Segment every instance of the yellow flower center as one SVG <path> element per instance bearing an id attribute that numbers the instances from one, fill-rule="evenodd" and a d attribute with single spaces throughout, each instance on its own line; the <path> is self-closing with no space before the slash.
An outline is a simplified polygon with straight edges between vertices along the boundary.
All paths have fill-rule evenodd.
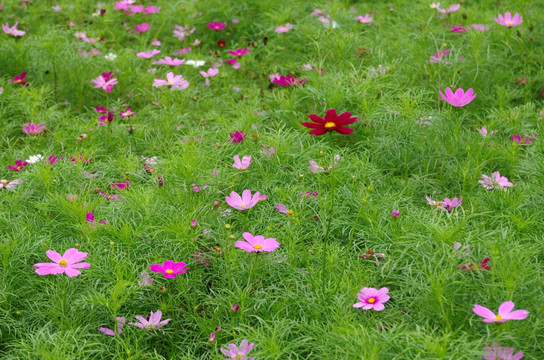
<path id="1" fill-rule="evenodd" d="M 512 24 L 512 22 L 507 22 L 506 24 L 509 26 L 513 25 Z"/>
<path id="2" fill-rule="evenodd" d="M 294 211 L 290 209 L 290 210 L 287 211 L 288 216 L 289 215 L 293 215 Z"/>
<path id="3" fill-rule="evenodd" d="M 366 301 L 371 304 L 375 303 L 376 299 L 375 301 L 375 298 L 371 298 Z"/>
<path id="4" fill-rule="evenodd" d="M 17 168 L 16 166 L 17 170 L 21 170 L 21 166 L 17 166 Z"/>
<path id="5" fill-rule="evenodd" d="M 262 249 L 262 246 L 257 244 L 257 245 L 252 246 L 255 248 L 253 249 L 259 249 L 257 250 Z"/>
<path id="6" fill-rule="evenodd" d="M 241 208 L 245 208 L 246 205 L 245 204 L 241 204 L 240 206 Z"/>
<path id="7" fill-rule="evenodd" d="M 235 356 L 235 359 L 242 359 L 243 357 L 243 355 L 239 355 L 239 354 Z"/>
<path id="8" fill-rule="evenodd" d="M 174 272 L 172 269 L 168 269 L 164 271 L 166 272 L 164 273 L 171 274 Z"/>
<path id="9" fill-rule="evenodd" d="M 36 129 L 35 128 L 34 133 L 38 133 L 38 129 Z"/>
<path id="10" fill-rule="evenodd" d="M 325 128 L 331 128 L 336 126 L 337 125 L 333 122 L 328 122 L 325 124 Z"/>
<path id="11" fill-rule="evenodd" d="M 59 262 L 60 267 L 61 266 L 65 266 L 67 265 L 67 261 L 65 259 L 61 259 Z"/>
<path id="12" fill-rule="evenodd" d="M 7 180 L 3 180 L 2 183 L 4 186 L 8 184 L 9 182 Z"/>
<path id="13" fill-rule="evenodd" d="M 172 85 L 172 82 L 170 81 L 167 82 L 169 83 L 167 84 Z"/>
<path id="14" fill-rule="evenodd" d="M 151 325 L 150 323 L 147 327 L 150 329 L 154 328 L 153 327 L 152 323 Z"/>
<path id="15" fill-rule="evenodd" d="M 496 315 L 496 320 L 502 320 L 502 316 L 498 315 Z"/>

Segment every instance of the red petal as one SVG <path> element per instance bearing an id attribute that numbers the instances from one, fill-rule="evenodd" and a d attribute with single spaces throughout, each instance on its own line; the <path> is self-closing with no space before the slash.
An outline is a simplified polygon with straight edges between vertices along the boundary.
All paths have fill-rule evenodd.
<path id="1" fill-rule="evenodd" d="M 325 122 L 332 122 L 336 123 L 336 120 L 338 116 L 336 110 L 334 109 L 328 109 L 325 116 Z"/>
<path id="2" fill-rule="evenodd" d="M 322 135 L 326 133 L 328 130 L 323 128 L 321 129 L 316 129 L 309 132 L 309 134 L 319 136 L 317 135 Z"/>
<path id="3" fill-rule="evenodd" d="M 341 134 L 348 135 L 346 134 L 351 134 L 354 130 L 352 128 L 344 127 L 338 127 L 334 128 L 334 130 Z"/>
<path id="4" fill-rule="evenodd" d="M 351 113 L 349 112 L 345 112 L 339 116 L 336 122 L 336 124 L 340 126 L 345 125 L 347 125 L 355 122 L 359 118 L 355 117 L 351 117 Z"/>
<path id="5" fill-rule="evenodd" d="M 302 125 L 309 128 L 316 129 L 320 129 L 324 128 L 324 126 L 323 124 L 315 123 L 309 123 L 305 122 L 300 124 Z"/>
<path id="6" fill-rule="evenodd" d="M 316 123 L 323 124 L 327 123 L 326 122 L 325 120 L 315 114 L 310 114 L 308 117 L 313 121 Z"/>

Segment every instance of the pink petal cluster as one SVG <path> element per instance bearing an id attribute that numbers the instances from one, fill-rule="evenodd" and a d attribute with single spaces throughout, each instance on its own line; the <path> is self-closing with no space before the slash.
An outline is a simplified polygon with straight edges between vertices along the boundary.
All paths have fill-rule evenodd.
<path id="1" fill-rule="evenodd" d="M 505 187 L 513 187 L 513 183 L 509 182 L 507 178 L 503 176 L 501 176 L 499 172 L 494 172 L 489 176 L 483 173 L 482 178 L 483 179 L 478 181 L 484 188 L 488 190 L 495 189 L 501 189 L 506 191 Z"/>
<path id="2" fill-rule="evenodd" d="M 103 114 L 96 119 L 99 121 L 99 126 L 103 126 L 112 122 L 115 116 L 115 114 L 104 107 L 100 106 L 96 106 L 95 109 L 98 113 Z"/>
<path id="3" fill-rule="evenodd" d="M 484 137 L 490 136 L 493 135 L 499 131 L 497 130 L 491 130 L 489 133 L 485 125 L 480 129 L 478 129 L 479 133 Z"/>
<path id="4" fill-rule="evenodd" d="M 250 50 L 246 47 L 243 49 L 239 48 L 235 50 L 229 50 L 229 53 L 234 56 L 241 57 L 246 54 L 250 52 Z"/>
<path id="5" fill-rule="evenodd" d="M 21 179 L 17 179 L 10 181 L 3 179 L 1 180 L 0 181 L 0 189 L 3 188 L 11 190 L 13 190 L 16 186 L 17 185 L 23 181 Z"/>
<path id="6" fill-rule="evenodd" d="M 77 269 L 88 269 L 91 265 L 85 262 L 81 263 L 81 261 L 85 260 L 88 254 L 84 252 L 81 252 L 75 248 L 70 248 L 61 255 L 55 251 L 51 250 L 46 251 L 47 257 L 55 263 L 40 263 L 34 264 L 35 272 L 39 275 L 53 275 L 65 273 L 69 278 L 77 276 L 82 272 Z"/>
<path id="7" fill-rule="evenodd" d="M 472 87 L 465 92 L 462 88 L 457 89 L 454 94 L 449 87 L 445 89 L 446 95 L 444 95 L 441 90 L 439 92 L 443 100 L 455 107 L 462 107 L 468 104 L 473 101 L 476 96 L 474 93 Z"/>
<path id="8" fill-rule="evenodd" d="M 150 270 L 156 273 L 160 273 L 164 274 L 164 278 L 177 278 L 177 274 L 184 274 L 191 268 L 186 267 L 186 263 L 182 262 L 174 262 L 170 260 L 166 260 L 163 265 L 159 264 L 153 264 L 149 266 Z"/>
<path id="9" fill-rule="evenodd" d="M 231 139 L 229 139 L 230 142 L 235 143 L 240 143 L 244 140 L 247 135 L 244 131 L 234 131 L 236 132 L 232 133 L 229 134 Z"/>
<path id="10" fill-rule="evenodd" d="M 182 65 L 185 61 L 184 59 L 180 59 L 168 57 L 163 58 L 165 59 L 160 59 L 154 62 L 153 63 L 153 64 L 158 65 L 162 65 L 177 66 Z"/>
<path id="11" fill-rule="evenodd" d="M 278 26 L 275 30 L 276 33 L 286 33 L 294 27 L 289 23 L 286 23 L 288 24 Z"/>
<path id="12" fill-rule="evenodd" d="M 18 22 L 16 22 L 11 28 L 9 25 L 9 23 L 3 24 L 2 25 L 2 30 L 7 34 L 14 36 L 23 36 L 25 33 L 25 31 L 19 30 L 17 28 Z"/>
<path id="13" fill-rule="evenodd" d="M 226 23 L 222 22 L 215 21 L 211 23 L 208 23 L 208 27 L 212 30 L 219 31 L 225 29 L 226 25 Z"/>
<path id="14" fill-rule="evenodd" d="M 23 162 L 22 160 L 16 160 L 15 163 L 15 165 L 8 165 L 8 169 L 12 170 L 17 172 L 21 170 L 28 165 L 28 162 L 26 161 Z"/>
<path id="15" fill-rule="evenodd" d="M 86 215 L 86 220 L 87 224 L 91 227 L 94 227 L 95 225 L 95 217 L 93 213 L 92 212 L 88 212 Z M 99 224 L 105 225 L 108 223 L 105 221 L 100 221 Z"/>
<path id="16" fill-rule="evenodd" d="M 153 87 L 167 86 L 171 86 L 171 90 L 181 90 L 185 89 L 189 86 L 189 82 L 184 79 L 182 75 L 174 75 L 174 73 L 170 71 L 167 75 L 167 79 L 165 80 L 159 79 L 155 79 L 153 85 Z"/>
<path id="17" fill-rule="evenodd" d="M 360 301 L 352 305 L 356 308 L 361 308 L 364 310 L 368 310 L 373 309 L 377 311 L 381 311 L 385 309 L 384 303 L 388 301 L 391 297 L 387 294 L 389 290 L 388 288 L 384 287 L 378 290 L 374 288 L 370 288 L 364 287 L 357 295 Z"/>
<path id="18" fill-rule="evenodd" d="M 99 328 L 99 331 L 109 336 L 114 336 L 118 335 L 122 333 L 122 327 L 125 325 L 126 321 L 125 317 L 116 317 L 117 322 L 117 326 L 116 329 L 112 329 L 114 330 L 108 328 L 102 327 Z"/>
<path id="19" fill-rule="evenodd" d="M 228 205 L 236 209 L 244 211 L 249 209 L 256 205 L 259 202 L 261 194 L 258 192 L 252 195 L 251 190 L 247 189 L 242 192 L 242 196 L 235 192 L 231 192 L 230 196 L 227 196 L 225 200 Z"/>
<path id="20" fill-rule="evenodd" d="M 363 16 L 358 16 L 357 15 L 356 20 L 362 23 L 371 23 L 373 21 L 373 17 L 369 16 L 371 15 L 367 13 Z"/>
<path id="21" fill-rule="evenodd" d="M 523 351 L 520 351 L 514 354 L 514 348 L 503 347 L 497 343 L 493 343 L 492 347 L 485 345 L 484 349 L 488 353 L 484 356 L 482 356 L 482 359 L 487 360 L 520 360 L 523 356 Z"/>
<path id="22" fill-rule="evenodd" d="M 87 37 L 86 33 L 82 32 L 76 32 L 74 35 L 78 38 L 85 42 L 89 43 L 93 43 L 97 41 L 96 40 L 95 38 Z"/>
<path id="23" fill-rule="evenodd" d="M 103 73 L 98 77 L 92 80 L 92 81 L 95 85 L 94 89 L 95 88 L 100 88 L 104 89 L 107 93 L 111 93 L 113 89 L 114 85 L 118 84 L 118 80 L 114 77 L 113 76 L 111 71 L 107 73 Z"/>
<path id="24" fill-rule="evenodd" d="M 209 78 L 217 75 L 219 71 L 217 68 L 209 68 L 207 72 L 201 71 L 198 72 L 205 78 L 205 86 L 210 86 Z"/>
<path id="25" fill-rule="evenodd" d="M 444 14 L 446 14 L 454 12 L 458 10 L 462 6 L 459 4 L 454 4 L 456 5 L 452 5 L 447 9 L 441 9 L 440 7 L 436 7 L 436 10 L 441 13 Z"/>
<path id="26" fill-rule="evenodd" d="M 243 156 L 243 157 L 241 161 L 238 155 L 237 155 L 233 157 L 234 163 L 232 166 L 237 169 L 241 170 L 245 170 L 246 169 L 250 166 L 252 157 L 250 156 Z"/>
<path id="27" fill-rule="evenodd" d="M 230 357 L 225 360 L 253 360 L 256 358 L 250 358 L 246 357 L 252 349 L 254 347 L 254 343 L 249 344 L 248 340 L 244 339 L 238 347 L 234 344 L 229 344 L 227 349 L 221 348 L 221 351 L 224 355 Z"/>
<path id="28" fill-rule="evenodd" d="M 154 313 L 151 310 L 149 320 L 145 319 L 143 316 L 137 315 L 135 317 L 139 322 L 135 323 L 130 322 L 129 325 L 133 325 L 140 328 L 146 328 L 150 330 L 161 327 L 171 321 L 171 319 L 168 319 L 161 321 L 162 315 L 162 311 L 158 310 Z"/>
<path id="29" fill-rule="evenodd" d="M 148 31 L 150 29 L 150 25 L 146 23 L 141 23 L 143 24 L 135 25 L 135 28 L 134 33 L 142 33 Z"/>
<path id="30" fill-rule="evenodd" d="M 308 81 L 304 79 L 297 81 L 297 77 L 295 76 L 286 76 L 278 74 L 270 74 L 269 77 L 270 81 L 275 84 L 282 86 L 286 86 L 289 87 L 305 83 Z"/>
<path id="31" fill-rule="evenodd" d="M 432 63 L 437 63 L 441 62 L 447 57 L 450 52 L 450 50 L 446 49 L 441 49 L 440 51 L 433 54 L 430 58 L 429 62 Z"/>
<path id="32" fill-rule="evenodd" d="M 498 312 L 496 315 L 494 312 L 487 308 L 477 304 L 475 304 L 473 308 L 473 312 L 477 315 L 483 317 L 483 322 L 489 323 L 496 322 L 505 322 L 511 320 L 522 320 L 528 317 L 529 313 L 527 310 L 516 310 L 512 311 L 515 305 L 512 301 L 506 301 L 499 306 Z"/>
<path id="33" fill-rule="evenodd" d="M 279 248 L 280 245 L 275 238 L 266 238 L 261 235 L 253 236 L 250 232 L 246 232 L 242 234 L 242 235 L 246 241 L 237 241 L 234 246 L 243 250 L 247 252 L 271 252 Z"/>
<path id="34" fill-rule="evenodd" d="M 141 52 L 137 53 L 137 57 L 146 58 L 150 58 L 160 53 L 162 51 L 155 49 L 154 50 L 145 52 Z"/>
<path id="35" fill-rule="evenodd" d="M 523 18 L 517 13 L 516 12 L 512 18 L 512 16 L 510 12 L 506 12 L 504 15 L 500 14 L 495 19 L 495 21 L 499 24 L 503 26 L 509 27 L 513 27 L 519 25 L 523 22 Z"/>
<path id="36" fill-rule="evenodd" d="M 529 144 L 535 140 L 537 136 L 537 134 L 534 134 L 534 137 L 529 137 L 524 135 L 523 137 L 518 134 L 516 134 L 511 137 L 511 141 L 512 141 L 518 144 Z"/>

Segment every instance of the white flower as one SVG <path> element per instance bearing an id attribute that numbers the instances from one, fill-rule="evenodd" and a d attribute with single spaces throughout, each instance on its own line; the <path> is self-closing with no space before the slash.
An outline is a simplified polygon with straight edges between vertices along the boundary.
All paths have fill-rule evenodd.
<path id="1" fill-rule="evenodd" d="M 429 6 L 432 8 L 438 9 L 440 5 L 439 3 L 433 3 Z"/>
<path id="2" fill-rule="evenodd" d="M 38 155 L 30 156 L 28 160 L 26 160 L 27 162 L 31 164 L 36 163 L 43 159 L 43 156 L 39 154 Z"/>
<path id="3" fill-rule="evenodd" d="M 113 53 L 110 53 L 105 56 L 103 57 L 108 60 L 113 61 L 117 58 L 117 55 Z"/>
<path id="4" fill-rule="evenodd" d="M 184 63 L 187 65 L 192 65 L 196 68 L 204 65 L 205 63 L 205 61 L 197 60 L 188 60 Z"/>

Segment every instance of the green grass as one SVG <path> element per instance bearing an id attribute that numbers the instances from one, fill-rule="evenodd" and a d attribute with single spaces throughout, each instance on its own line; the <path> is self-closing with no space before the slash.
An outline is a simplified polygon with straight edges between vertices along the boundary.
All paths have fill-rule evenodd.
<path id="1" fill-rule="evenodd" d="M 106 1 L 104 16 L 90 17 L 97 9 L 92 1 L 37 1 L 22 8 L 19 1 L 5 0 L 0 20 L 27 32 L 19 39 L 0 33 L 0 147 L 1 179 L 24 181 L 13 191 L 0 188 L 0 359 L 40 359 L 225 359 L 218 349 L 245 339 L 256 343 L 250 355 L 259 359 L 479 359 L 493 340 L 522 351 L 526 360 L 544 359 L 544 283 L 542 265 L 544 258 L 544 151 L 539 113 L 543 109 L 544 3 L 525 0 L 463 2 L 460 10 L 441 20 L 427 1 L 275 1 L 157 0 L 152 3 L 162 7 L 160 14 L 126 16 Z M 91 267 L 72 279 L 62 275 L 37 276 L 32 265 L 47 260 L 48 248 L 61 253 L 74 246 L 87 253 Z M 360 117 L 351 135 L 328 134 L 314 138 L 300 123 L 331 108 Z M 97 328 L 115 326 L 115 316 L 126 316 L 128 321 L 159 309 L 172 321 L 159 330 L 149 331 L 126 325 L 121 336 L 105 337 Z M 189 45 L 192 51 L 180 58 L 207 61 L 203 68 L 154 66 L 152 60 L 135 57 L 137 52 L 151 50 L 154 38 L 162 41 L 157 59 Z M 531 313 L 526 320 L 487 324 L 471 311 L 476 302 L 494 311 L 507 299 Z M 224 196 L 247 189 L 269 195 L 247 213 L 232 209 L 232 216 L 222 217 L 212 202 L 227 210 Z M 190 270 L 175 281 L 152 273 L 152 287 L 139 286 L 139 273 L 168 259 L 189 263 Z M 245 232 L 277 238 L 281 248 L 268 255 L 249 254 L 233 246 Z M 352 308 L 362 287 L 389 288 L 390 299 L 382 313 Z M 224 63 L 208 88 L 198 72 L 229 56 L 227 50 L 249 46 L 239 71 Z M 438 92 L 448 87 L 474 88 L 477 98 L 464 108 L 454 108 L 440 99 Z M 17 174 L 6 166 L 35 154 L 53 154 L 67 156 L 52 166 L 32 163 Z M 506 192 L 484 189 L 477 180 L 497 170 L 515 185 Z M 171 71 L 182 75 L 191 85 L 181 92 L 151 85 Z M 268 74 L 278 73 L 306 78 L 308 83 L 291 88 L 271 87 Z M 119 202 L 106 201 L 95 189 L 116 193 L 109 184 L 129 178 L 132 183 Z M 451 211 L 434 211 L 425 199 L 425 194 L 436 200 L 463 196 L 462 206 Z M 119 81 L 111 94 L 92 87 L 91 79 L 112 70 Z M 493 21 L 497 13 L 520 12 L 524 24 L 506 29 Z M 451 33 L 444 20 L 454 25 L 489 24 L 488 32 Z M 105 106 L 117 114 L 111 126 L 98 126 L 96 106 Z M 330 173 L 314 174 L 308 170 L 310 159 L 325 167 L 338 154 L 342 159 Z M 490 257 L 490 271 L 463 271 L 457 266 Z M 48 132 L 38 136 L 22 134 L 22 123 L 47 123 Z M 232 167 L 232 156 L 252 155 L 254 161 L 244 173 Z M 314 8 L 325 9 L 339 27 L 327 27 L 310 14 Z M 197 28 L 183 43 L 171 35 L 175 24 Z M 430 56 L 444 47 L 451 50 L 447 63 L 429 64 Z M 470 245 L 471 255 L 462 261 L 452 251 L 455 242 Z M 514 145 L 509 138 L 515 134 L 539 136 L 528 146 Z M 358 256 L 372 249 L 387 256 L 379 265 Z M 156 173 L 145 173 L 142 156 L 157 156 Z M 249 135 L 241 144 L 228 143 L 229 133 L 242 129 Z M 108 225 L 91 228 L 84 217 L 90 210 Z M 89 44 L 73 36 L 78 30 L 105 41 Z M 146 21 L 151 30 L 139 35 L 123 27 L 124 21 L 131 28 Z M 26 70 L 29 88 L 7 82 Z M 213 33 L 206 24 L 215 20 L 228 22 L 225 30 Z M 353 19 L 373 10 L 375 24 L 361 24 Z M 276 153 L 270 160 L 258 153 L 263 144 L 275 147 Z M 74 165 L 68 158 L 81 153 L 93 162 Z M 130 106 L 137 114 L 129 121 L 120 118 L 119 112 Z M 295 213 L 291 216 L 275 211 L 274 203 L 283 203 Z M 82 57 L 76 49 L 100 49 L 98 56 Z M 370 67 L 390 67 L 384 76 L 372 77 Z M 497 129 L 499 133 L 483 139 L 477 128 Z M 295 28 L 279 35 L 273 29 L 288 22 Z M 211 264 L 198 264 L 193 252 L 200 251 Z M 213 344 L 207 342 L 216 325 L 222 327 Z M 300 198 L 300 191 L 318 191 L 317 197 Z M 209 186 L 199 193 L 192 192 L 192 183 Z M 325 72 L 302 70 L 305 63 Z M 390 216 L 393 208 L 401 211 L 398 220 Z M 415 123 L 431 117 L 430 127 Z M 82 171 L 101 174 L 88 180 Z M 66 194 L 77 194 L 77 201 L 67 201 Z M 223 50 L 216 45 L 219 39 L 228 42 Z M 240 312 L 229 311 L 232 304 L 240 304 Z M 109 52 L 118 55 L 114 61 L 104 58 Z M 157 186 L 157 175 L 164 179 L 164 187 Z M 63 9 L 57 13 L 50 8 L 58 3 Z M 515 81 L 528 76 L 525 85 Z"/>

